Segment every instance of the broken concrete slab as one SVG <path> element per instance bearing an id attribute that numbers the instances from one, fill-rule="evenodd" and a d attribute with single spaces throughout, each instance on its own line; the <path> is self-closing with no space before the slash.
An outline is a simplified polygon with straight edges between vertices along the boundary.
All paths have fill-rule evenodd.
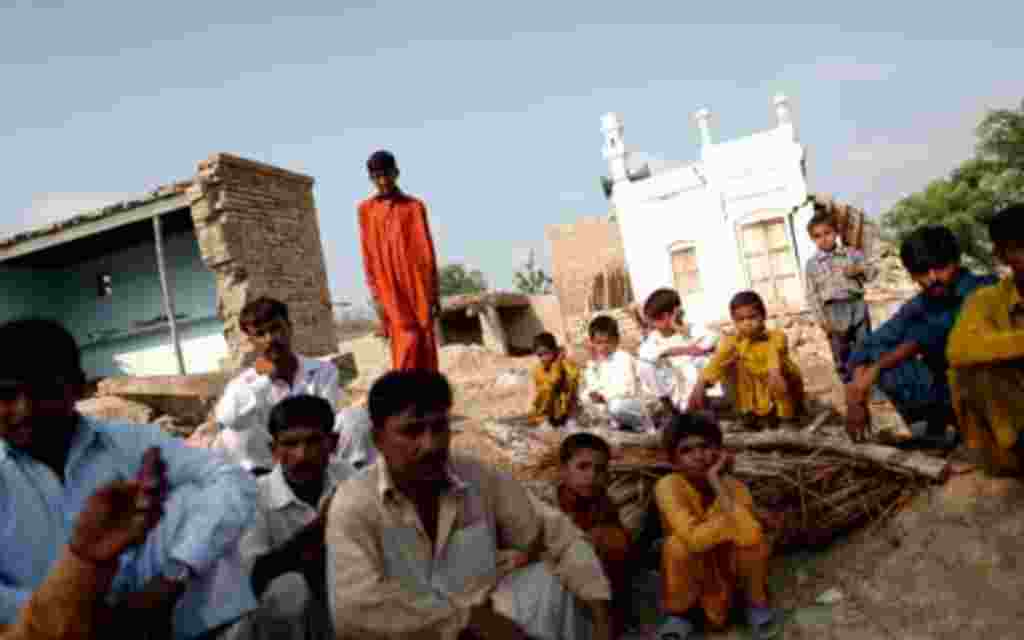
<path id="1" fill-rule="evenodd" d="M 225 372 L 181 376 L 113 377 L 102 380 L 97 387 L 98 397 L 115 396 L 148 405 L 159 414 L 169 414 L 187 423 L 198 424 L 204 420 L 230 380 L 230 374 Z"/>
<path id="2" fill-rule="evenodd" d="M 142 403 L 118 397 L 107 396 L 84 399 L 76 403 L 76 408 L 80 413 L 100 420 L 120 422 L 129 422 L 143 424 L 152 423 L 155 413 L 151 407 Z"/>

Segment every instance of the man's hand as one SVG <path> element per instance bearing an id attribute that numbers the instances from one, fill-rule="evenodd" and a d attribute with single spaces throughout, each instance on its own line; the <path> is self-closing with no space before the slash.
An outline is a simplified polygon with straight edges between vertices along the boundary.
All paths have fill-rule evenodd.
<path id="1" fill-rule="evenodd" d="M 591 402 L 598 404 L 606 404 L 607 402 L 604 396 L 598 392 L 591 392 L 589 395 Z"/>
<path id="2" fill-rule="evenodd" d="M 163 515 L 162 501 L 146 494 L 142 483 L 137 481 L 115 481 L 100 488 L 89 498 L 75 525 L 69 545 L 72 552 L 78 557 L 99 564 L 113 563 L 128 547 L 141 543 Z"/>
<path id="3" fill-rule="evenodd" d="M 822 321 L 819 325 L 820 329 L 828 336 L 834 335 L 835 331 L 831 325 L 826 321 Z"/>
<path id="4" fill-rule="evenodd" d="M 688 400 L 687 409 L 689 412 L 702 411 L 706 408 L 706 399 L 705 388 L 703 384 L 699 383 L 693 388 Z"/>
<path id="5" fill-rule="evenodd" d="M 723 479 L 723 475 L 731 471 L 734 463 L 734 458 L 732 454 L 724 450 L 720 450 L 718 459 L 715 462 L 709 469 L 707 473 L 707 478 L 710 485 L 721 502 L 722 506 L 726 512 L 732 512 L 734 507 L 734 503 L 731 489 L 724 484 Z"/>
<path id="6" fill-rule="evenodd" d="M 876 383 L 880 373 L 880 369 L 877 363 L 867 366 L 859 367 L 855 369 L 853 379 L 848 386 L 848 397 L 853 401 L 862 403 L 867 401 L 868 396 L 874 384 Z"/>
<path id="7" fill-rule="evenodd" d="M 267 376 L 271 375 L 274 371 L 275 367 L 273 363 L 269 359 L 264 356 L 260 356 L 255 360 L 253 367 L 256 372 L 262 375 Z"/>
<path id="8" fill-rule="evenodd" d="M 853 264 L 846 267 L 845 272 L 845 276 L 852 278 L 863 275 L 865 272 L 863 265 Z"/>
<path id="9" fill-rule="evenodd" d="M 379 338 L 388 339 L 390 336 L 388 328 L 386 323 L 380 322 L 377 326 L 374 331 L 374 335 Z"/>
<path id="10" fill-rule="evenodd" d="M 777 398 L 785 396 L 787 391 L 787 386 L 786 381 L 780 369 L 773 369 L 768 372 L 767 380 L 769 388 L 773 395 Z"/>

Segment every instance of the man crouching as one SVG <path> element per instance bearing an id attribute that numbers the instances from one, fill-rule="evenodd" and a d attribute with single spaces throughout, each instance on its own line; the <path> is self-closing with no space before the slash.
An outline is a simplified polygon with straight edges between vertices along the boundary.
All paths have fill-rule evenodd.
<path id="1" fill-rule="evenodd" d="M 477 638 L 608 638 L 609 585 L 597 557 L 581 532 L 560 514 L 536 504 L 518 481 L 474 460 L 449 456 L 452 391 L 443 375 L 429 370 L 392 371 L 375 382 L 368 397 L 374 437 L 381 457 L 334 496 L 326 523 L 328 591 L 337 638 L 435 638 L 446 640 Z M 515 570 L 499 577 L 499 547 L 503 558 L 519 556 Z M 555 567 L 537 562 L 543 552 Z"/>

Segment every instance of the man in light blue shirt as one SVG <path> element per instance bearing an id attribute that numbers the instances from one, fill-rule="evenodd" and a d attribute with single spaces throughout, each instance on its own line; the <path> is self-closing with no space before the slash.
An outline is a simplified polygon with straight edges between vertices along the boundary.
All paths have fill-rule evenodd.
<path id="1" fill-rule="evenodd" d="M 4 356 L 0 361 L 0 626 L 14 622 L 16 614 L 53 565 L 89 495 L 112 480 L 135 478 L 144 452 L 151 446 L 159 447 L 165 463 L 169 489 L 164 518 L 143 545 L 124 555 L 108 601 L 110 623 L 135 635 L 147 630 L 182 640 L 210 637 L 256 606 L 237 551 L 237 541 L 253 520 L 257 493 L 256 483 L 248 472 L 213 453 L 184 446 L 183 442 L 165 435 L 156 426 L 106 423 L 79 415 L 74 409 L 84 384 L 79 350 L 72 336 L 57 322 L 33 319 L 10 322 L 0 327 Z"/>

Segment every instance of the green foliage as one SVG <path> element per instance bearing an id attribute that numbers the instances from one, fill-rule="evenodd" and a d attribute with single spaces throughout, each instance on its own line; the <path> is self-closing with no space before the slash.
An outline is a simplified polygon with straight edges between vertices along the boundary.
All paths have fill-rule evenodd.
<path id="1" fill-rule="evenodd" d="M 550 293 L 553 281 L 551 277 L 542 269 L 536 264 L 535 253 L 531 250 L 527 259 L 524 263 L 521 269 L 514 274 L 517 290 L 522 293 L 529 295 L 541 295 Z"/>
<path id="2" fill-rule="evenodd" d="M 922 191 L 899 200 L 882 218 L 888 235 L 897 241 L 916 228 L 927 225 L 946 225 L 956 234 L 969 261 L 978 266 L 991 267 L 994 263 L 985 223 L 996 211 L 1012 203 L 1024 201 L 1024 100 L 1016 111 L 1005 109 L 990 111 L 976 129 L 978 140 L 975 156 L 954 169 L 948 177 L 934 180 Z"/>
<path id="3" fill-rule="evenodd" d="M 480 270 L 468 270 L 463 264 L 447 264 L 439 270 L 439 286 L 441 296 L 481 293 L 487 290 L 488 286 L 485 276 Z"/>

